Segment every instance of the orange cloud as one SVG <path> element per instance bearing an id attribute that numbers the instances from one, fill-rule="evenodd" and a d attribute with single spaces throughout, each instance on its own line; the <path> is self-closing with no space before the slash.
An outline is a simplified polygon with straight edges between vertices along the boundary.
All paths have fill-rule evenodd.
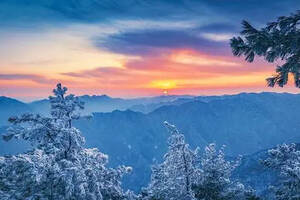
<path id="1" fill-rule="evenodd" d="M 192 65 L 203 66 L 226 66 L 224 67 L 231 66 L 238 66 L 241 64 L 228 60 L 228 58 L 222 57 L 212 56 L 203 54 L 195 51 L 189 50 L 180 50 L 178 51 L 174 51 L 170 56 L 170 60 L 177 63 Z"/>

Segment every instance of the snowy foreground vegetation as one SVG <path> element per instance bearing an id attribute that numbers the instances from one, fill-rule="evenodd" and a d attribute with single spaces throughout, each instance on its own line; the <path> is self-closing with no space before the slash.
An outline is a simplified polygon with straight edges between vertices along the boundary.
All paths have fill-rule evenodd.
<path id="1" fill-rule="evenodd" d="M 66 95 L 67 88 L 58 83 L 57 88 L 53 90 L 54 96 L 49 97 L 51 105 L 51 117 L 45 117 L 35 114 L 24 114 L 18 117 L 11 117 L 9 121 L 11 125 L 2 139 L 8 141 L 14 138 L 27 140 L 33 145 L 33 150 L 19 155 L 0 157 L 0 199 L 6 200 L 10 199 L 51 200 L 63 199 L 68 200 L 84 199 L 99 200 L 116 200 L 120 199 L 129 200 L 185 200 L 189 199 L 210 200 L 244 199 L 249 200 L 260 199 L 256 195 L 254 190 L 231 178 L 231 173 L 239 164 L 240 160 L 230 161 L 225 160 L 224 147 L 218 149 L 215 144 L 209 144 L 201 155 L 199 148 L 191 150 L 185 140 L 184 135 L 179 132 L 174 125 L 164 122 L 170 134 L 168 141 L 168 150 L 162 163 L 152 166 L 151 180 L 147 187 L 143 188 L 140 194 L 135 194 L 131 191 L 123 191 L 121 184 L 122 176 L 132 171 L 131 167 L 121 166 L 114 168 L 107 167 L 108 157 L 95 148 L 91 149 L 84 148 L 84 140 L 79 130 L 72 126 L 72 121 L 81 118 L 89 119 L 89 117 L 80 117 L 79 112 L 85 106 L 75 95 Z M 300 153 L 294 144 L 290 145 L 285 144 L 269 151 L 269 158 L 262 161 L 265 166 L 279 171 L 281 176 L 281 182 L 271 187 L 272 192 L 272 199 L 300 199 Z"/>

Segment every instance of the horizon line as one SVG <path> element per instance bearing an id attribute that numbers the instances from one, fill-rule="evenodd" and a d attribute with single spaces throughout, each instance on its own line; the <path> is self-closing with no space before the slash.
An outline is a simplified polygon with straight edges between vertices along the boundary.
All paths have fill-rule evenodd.
<path id="1" fill-rule="evenodd" d="M 191 98 L 200 97 L 211 97 L 218 96 L 216 97 L 227 96 L 235 96 L 243 94 L 260 94 L 267 93 L 280 94 L 284 94 L 299 95 L 300 93 L 300 89 L 299 92 L 283 91 L 267 91 L 247 92 L 242 92 L 218 94 L 213 94 L 209 95 L 201 94 L 197 95 L 191 94 L 170 94 L 154 95 L 144 96 L 128 97 L 124 97 L 111 95 L 103 94 L 88 94 L 78 95 L 74 94 L 75 96 L 80 97 L 87 96 L 91 97 L 95 96 L 98 97 L 105 96 L 112 99 L 135 100 L 133 99 L 143 99 L 161 97 L 173 97 L 171 96 L 178 97 L 184 97 L 190 96 Z M 1 95 L 0 98 L 2 97 L 7 98 L 13 99 L 26 104 L 45 100 L 48 100 L 48 97 L 41 97 L 33 98 L 30 100 L 26 100 L 26 97 L 24 98 L 15 97 L 11 96 Z M 69 93 L 72 94 L 74 93 Z"/>

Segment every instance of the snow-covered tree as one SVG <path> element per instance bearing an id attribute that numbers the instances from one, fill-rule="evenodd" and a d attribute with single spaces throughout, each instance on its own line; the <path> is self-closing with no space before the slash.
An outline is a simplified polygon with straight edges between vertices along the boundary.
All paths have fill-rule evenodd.
<path id="1" fill-rule="evenodd" d="M 244 185 L 236 181 L 232 181 L 230 177 L 232 172 L 239 164 L 239 160 L 231 162 L 225 160 L 224 146 L 218 150 L 216 149 L 216 145 L 213 143 L 208 145 L 205 149 L 204 155 L 200 158 L 201 168 L 200 181 L 192 186 L 195 193 L 195 197 L 200 200 L 234 200 L 251 199 L 255 199 L 254 192 L 250 189 L 246 189 Z"/>
<path id="2" fill-rule="evenodd" d="M 78 109 L 84 109 L 84 102 L 80 101 L 78 97 L 76 97 L 72 94 L 65 96 L 66 93 L 68 89 L 66 87 L 62 87 L 60 83 L 59 82 L 56 89 L 52 89 L 55 96 L 50 96 L 49 98 L 51 105 L 51 114 L 53 119 L 60 120 L 63 122 L 65 127 L 71 128 L 72 124 L 72 120 L 77 119 L 79 119 L 80 115 L 75 111 L 78 111 Z"/>
<path id="3" fill-rule="evenodd" d="M 164 155 L 164 159 L 163 163 L 153 166 L 152 170 L 151 181 L 149 185 L 144 193 L 145 199 L 166 200 L 178 200 L 193 199 L 194 194 L 191 188 L 193 184 L 197 183 L 199 175 L 199 170 L 196 166 L 197 150 L 195 151 L 190 150 L 189 145 L 185 143 L 184 135 L 179 132 L 174 125 L 169 124 L 168 122 L 163 122 L 171 134 L 168 140 L 168 152 Z"/>
<path id="4" fill-rule="evenodd" d="M 276 21 L 268 23 L 265 28 L 257 29 L 252 26 L 246 21 L 242 21 L 243 29 L 241 33 L 241 37 L 235 37 L 231 39 L 231 43 L 232 51 L 235 56 L 245 56 L 245 61 L 252 62 L 254 59 L 255 55 L 263 57 L 267 61 L 272 63 L 278 59 L 283 60 L 281 66 L 277 66 L 275 75 L 267 79 L 268 85 L 272 87 L 276 84 L 282 87 L 287 84 L 288 80 L 289 74 L 293 75 L 295 86 L 300 88 L 300 16 L 300 10 L 295 13 L 288 16 L 281 16 Z"/>
<path id="5" fill-rule="evenodd" d="M 277 184 L 271 188 L 275 192 L 276 199 L 281 200 L 296 200 L 300 199 L 300 151 L 297 149 L 295 144 L 286 145 L 286 144 L 278 145 L 275 149 L 268 150 L 269 157 L 263 161 L 264 165 L 272 169 L 273 169 L 279 173 L 280 177 Z"/>
<path id="6" fill-rule="evenodd" d="M 87 149 L 83 147 L 84 141 L 80 131 L 72 126 L 72 120 L 79 119 L 78 110 L 83 108 L 83 103 L 78 98 L 73 95 L 66 95 L 67 88 L 63 87 L 59 83 L 53 91 L 55 96 L 49 97 L 51 105 L 51 117 L 43 117 L 39 115 L 31 114 L 25 114 L 19 117 L 11 117 L 9 120 L 12 124 L 7 133 L 3 138 L 8 141 L 13 138 L 21 138 L 30 142 L 33 146 L 34 150 L 14 156 L 0 157 L 0 199 L 6 200 L 11 199 L 50 200 L 78 200 L 82 199 L 93 200 L 103 200 L 132 199 L 133 194 L 127 195 L 123 193 L 121 186 L 121 177 L 132 169 L 121 165 L 116 169 L 105 167 L 108 161 L 108 157 L 96 149 Z"/>

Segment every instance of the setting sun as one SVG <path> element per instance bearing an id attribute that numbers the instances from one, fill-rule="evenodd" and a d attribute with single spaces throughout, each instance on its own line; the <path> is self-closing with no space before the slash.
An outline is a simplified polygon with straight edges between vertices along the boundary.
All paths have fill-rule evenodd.
<path id="1" fill-rule="evenodd" d="M 168 90 L 176 88 L 176 82 L 172 80 L 157 80 L 159 81 L 155 81 L 151 82 L 150 87 L 152 88 L 161 89 L 165 91 Z"/>

